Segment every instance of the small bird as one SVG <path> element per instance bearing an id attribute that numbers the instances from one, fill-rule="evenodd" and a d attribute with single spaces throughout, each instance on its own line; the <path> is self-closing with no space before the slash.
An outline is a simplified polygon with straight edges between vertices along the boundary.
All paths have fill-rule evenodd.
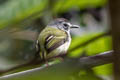
<path id="1" fill-rule="evenodd" d="M 75 28 L 79 28 L 79 26 L 71 24 L 67 19 L 62 18 L 59 18 L 55 19 L 56 20 L 50 22 L 41 32 L 38 37 L 38 38 L 37 42 L 36 47 L 38 51 L 42 51 L 40 52 L 39 52 L 41 59 L 47 60 L 47 59 L 61 55 L 66 54 L 71 42 L 71 40 L 70 29 Z"/>

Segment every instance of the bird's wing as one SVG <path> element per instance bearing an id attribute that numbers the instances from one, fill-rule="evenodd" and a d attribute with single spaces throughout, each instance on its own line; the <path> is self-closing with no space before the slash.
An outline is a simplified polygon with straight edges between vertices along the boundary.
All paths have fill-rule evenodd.
<path id="1" fill-rule="evenodd" d="M 41 40 L 40 38 L 40 43 L 42 43 L 41 46 L 44 45 L 44 49 L 47 51 L 47 55 L 48 54 L 52 51 L 60 46 L 66 42 L 68 38 L 67 37 L 67 33 L 61 30 L 60 30 L 53 28 L 47 28 L 42 31 L 44 32 L 41 32 L 40 36 Z M 44 38 L 43 39 L 43 37 L 44 37 Z"/>
<path id="2" fill-rule="evenodd" d="M 46 51 L 47 49 L 47 53 L 53 52 L 52 51 L 60 46 L 66 42 L 66 38 L 62 37 L 63 36 L 58 36 L 52 35 L 52 38 L 51 38 L 47 40 L 46 39 L 45 46 Z M 51 37 L 51 36 L 50 35 L 50 37 Z"/>

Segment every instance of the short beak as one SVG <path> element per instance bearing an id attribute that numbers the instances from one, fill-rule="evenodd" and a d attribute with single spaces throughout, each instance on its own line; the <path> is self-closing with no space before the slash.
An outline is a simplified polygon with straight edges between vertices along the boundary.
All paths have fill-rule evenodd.
<path id="1" fill-rule="evenodd" d="M 81 27 L 77 25 L 73 25 L 69 28 L 79 28 Z"/>

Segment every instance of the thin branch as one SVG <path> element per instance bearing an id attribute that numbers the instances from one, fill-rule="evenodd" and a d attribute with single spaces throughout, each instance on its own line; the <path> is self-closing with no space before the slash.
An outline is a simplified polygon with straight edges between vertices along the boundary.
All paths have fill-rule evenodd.
<path id="1" fill-rule="evenodd" d="M 30 74 L 31 75 L 35 77 L 38 77 L 45 80 L 48 80 L 44 78 L 52 79 L 50 78 L 55 78 L 57 76 L 61 77 L 60 76 L 64 77 L 62 76 L 67 76 L 74 73 L 75 71 L 79 71 L 81 69 L 85 68 L 89 68 L 97 66 L 106 64 L 111 63 L 112 63 L 113 60 L 112 55 L 113 51 L 108 51 L 100 54 L 96 54 L 98 55 L 92 56 L 84 57 L 76 59 L 67 59 L 63 62 L 58 64 L 56 64 L 49 66 L 46 68 L 46 66 L 33 69 L 20 72 L 11 74 L 9 75 L 4 76 L 0 77 L 0 80 L 11 80 L 15 78 L 19 78 L 18 80 L 22 78 L 24 75 L 24 79 L 29 79 L 31 78 Z"/>
<path id="2" fill-rule="evenodd" d="M 12 68 L 5 70 L 1 71 L 0 69 L 0 74 L 3 74 L 17 69 L 20 68 L 28 66 L 35 65 L 43 63 L 43 61 L 38 60 L 37 61 L 38 57 L 35 57 L 34 59 L 26 63 L 18 65 Z M 102 34 L 89 40 L 84 43 L 81 44 L 70 50 L 71 51 L 86 45 L 92 42 L 93 41 L 94 41 L 100 38 L 109 34 L 111 33 L 109 32 Z"/>
<path id="3" fill-rule="evenodd" d="M 38 56 L 36 54 L 35 57 L 30 61 L 26 63 L 18 65 L 9 69 L 5 70 L 0 70 L 0 75 L 14 70 L 25 67 L 39 64 L 43 64 L 44 62 L 44 60 L 40 60 Z"/>
<path id="4" fill-rule="evenodd" d="M 5 70 L 0 70 L 0 75 L 8 72 L 13 71 L 17 69 L 30 66 L 36 65 L 40 64 L 38 65 L 42 64 L 41 65 L 45 63 L 46 61 L 45 60 L 41 60 L 39 56 L 40 55 L 36 53 L 35 57 L 30 61 L 26 63 L 18 65 L 9 69 Z M 64 57 L 63 58 L 67 55 L 62 55 L 53 57 L 52 58 L 60 57 Z M 48 60 L 52 59 L 50 58 L 48 59 L 46 60 Z"/>
<path id="5" fill-rule="evenodd" d="M 81 63 L 86 66 L 89 67 L 93 67 L 105 64 L 110 63 L 113 61 L 113 56 L 112 55 L 113 51 L 108 51 L 106 52 L 105 52 L 98 54 L 94 56 L 91 56 L 80 58 L 79 62 L 80 60 L 80 64 Z"/>
<path id="6" fill-rule="evenodd" d="M 69 52 L 73 51 L 81 47 L 85 46 L 94 41 L 100 38 L 105 36 L 110 35 L 110 32 L 105 32 L 107 33 L 104 33 L 92 38 L 89 40 L 83 43 L 79 44 L 73 48 L 69 50 Z"/>

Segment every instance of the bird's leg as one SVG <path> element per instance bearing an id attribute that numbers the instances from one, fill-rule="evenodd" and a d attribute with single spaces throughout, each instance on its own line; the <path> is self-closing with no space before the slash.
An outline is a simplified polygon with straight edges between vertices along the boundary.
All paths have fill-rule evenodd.
<path id="1" fill-rule="evenodd" d="M 52 58 L 53 59 L 58 59 L 60 61 L 64 61 L 64 57 L 66 54 L 65 53 L 60 55 L 59 55 Z"/>
<path id="2" fill-rule="evenodd" d="M 64 58 L 67 52 L 64 52 L 64 53 L 58 56 L 58 58 L 62 61 L 64 61 Z"/>
<path id="3" fill-rule="evenodd" d="M 48 68 L 49 64 L 47 60 L 45 60 L 45 63 Z"/>
<path id="4" fill-rule="evenodd" d="M 57 57 L 59 56 L 52 58 L 52 60 L 55 60 L 61 61 L 65 60 L 61 57 Z"/>
<path id="5" fill-rule="evenodd" d="M 63 57 L 58 57 L 56 58 L 60 60 L 60 61 L 64 61 Z"/>

